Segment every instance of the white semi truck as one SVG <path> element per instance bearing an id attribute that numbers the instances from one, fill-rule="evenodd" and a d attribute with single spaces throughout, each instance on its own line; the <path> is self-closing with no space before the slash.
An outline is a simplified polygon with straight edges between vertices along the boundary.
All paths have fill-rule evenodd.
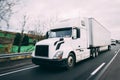
<path id="1" fill-rule="evenodd" d="M 46 34 L 47 39 L 37 42 L 35 46 L 35 50 L 32 54 L 32 62 L 37 65 L 44 66 L 50 65 L 55 66 L 60 66 L 65 67 L 69 69 L 73 67 L 75 64 L 76 63 L 87 58 L 92 57 L 94 58 L 98 56 L 100 51 L 105 50 L 110 50 L 111 40 L 110 32 L 98 22 L 93 18 L 76 18 L 72 19 L 68 19 L 61 21 L 57 24 L 56 23 L 55 28 L 50 29 Z"/>

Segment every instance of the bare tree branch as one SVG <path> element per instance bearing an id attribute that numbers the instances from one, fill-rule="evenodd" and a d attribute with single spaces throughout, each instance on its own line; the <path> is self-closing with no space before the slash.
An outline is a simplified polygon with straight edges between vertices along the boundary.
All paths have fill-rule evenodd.
<path id="1" fill-rule="evenodd" d="M 23 39 L 24 28 L 25 28 L 27 21 L 28 20 L 27 15 L 24 15 L 23 17 L 23 21 L 21 23 L 22 30 L 21 31 L 21 37 L 18 49 L 18 52 L 20 52 Z"/>
<path id="2" fill-rule="evenodd" d="M 13 10 L 12 9 L 16 4 L 18 1 L 19 0 L 0 0 L 0 22 L 3 21 L 7 22 L 6 23 L 8 28 L 9 28 L 9 20 L 12 14 L 13 14 Z"/>

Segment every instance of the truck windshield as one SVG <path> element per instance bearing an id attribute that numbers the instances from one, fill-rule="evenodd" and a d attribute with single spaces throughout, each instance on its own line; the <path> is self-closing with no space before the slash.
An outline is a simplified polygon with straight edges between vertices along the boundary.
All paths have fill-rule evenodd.
<path id="1" fill-rule="evenodd" d="M 52 38 L 61 37 L 71 37 L 72 33 L 72 28 L 63 28 L 59 29 L 55 29 L 51 30 L 48 34 L 48 38 Z"/>

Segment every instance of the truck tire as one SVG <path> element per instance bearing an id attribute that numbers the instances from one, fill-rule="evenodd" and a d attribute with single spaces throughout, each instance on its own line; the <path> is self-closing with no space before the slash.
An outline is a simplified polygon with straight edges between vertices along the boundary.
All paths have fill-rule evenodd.
<path id="1" fill-rule="evenodd" d="M 94 58 L 96 57 L 96 53 L 94 51 L 92 54 L 93 59 Z"/>
<path id="2" fill-rule="evenodd" d="M 99 54 L 99 49 L 97 47 L 95 50 L 95 56 L 97 57 Z"/>
<path id="3" fill-rule="evenodd" d="M 72 69 L 74 67 L 75 63 L 75 56 L 71 53 L 70 53 L 67 59 L 67 64 L 66 69 Z"/>
<path id="4" fill-rule="evenodd" d="M 94 58 L 98 56 L 99 54 L 99 48 L 94 48 L 92 49 L 91 50 L 91 57 Z"/>
<path id="5" fill-rule="evenodd" d="M 96 51 L 93 47 L 93 49 L 91 49 L 91 58 L 95 58 L 96 56 Z"/>

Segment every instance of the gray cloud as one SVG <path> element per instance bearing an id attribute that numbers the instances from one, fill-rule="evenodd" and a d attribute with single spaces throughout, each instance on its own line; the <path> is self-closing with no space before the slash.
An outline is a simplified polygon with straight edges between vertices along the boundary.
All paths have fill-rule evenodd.
<path id="1" fill-rule="evenodd" d="M 20 14 L 15 14 L 18 15 L 19 15 L 23 13 L 24 15 L 25 11 L 29 16 L 35 17 L 39 16 L 40 17 L 41 15 L 41 18 L 53 16 L 58 15 L 60 17 L 73 17 L 82 16 L 87 17 L 85 16 L 89 17 L 93 17 L 101 23 L 108 29 L 111 31 L 113 39 L 114 38 L 116 38 L 116 34 L 118 39 L 118 36 L 120 40 L 120 37 L 118 33 L 120 32 L 120 8 L 119 10 L 120 6 L 120 0 L 110 0 L 112 1 L 108 0 L 23 0 L 22 7 L 22 11 L 21 9 Z"/>

